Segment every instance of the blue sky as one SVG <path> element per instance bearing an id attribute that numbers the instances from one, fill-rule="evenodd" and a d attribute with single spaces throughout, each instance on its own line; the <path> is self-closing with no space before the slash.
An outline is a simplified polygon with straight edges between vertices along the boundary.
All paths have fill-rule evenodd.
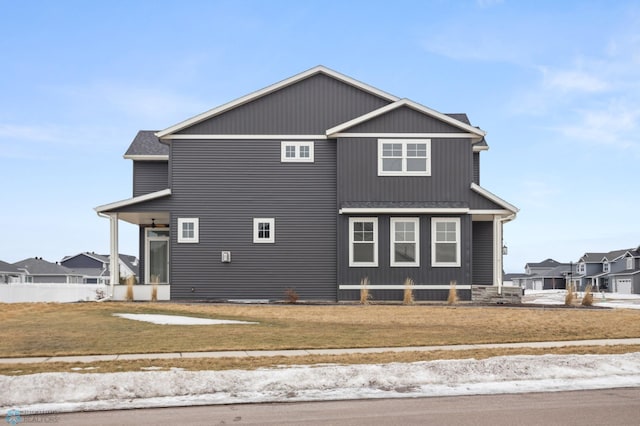
<path id="1" fill-rule="evenodd" d="M 109 252 L 109 222 L 95 214 L 93 207 L 131 197 L 132 164 L 121 157 L 138 130 L 158 130 L 320 64 L 393 94 L 410 99 L 444 113 L 466 112 L 473 123 L 488 132 L 489 151 L 482 153 L 481 185 L 522 209 L 515 221 L 505 225 L 505 242 L 510 248 L 505 260 L 506 272 L 522 272 L 524 264 L 551 257 L 565 262 L 577 260 L 584 252 L 626 248 L 640 245 L 638 177 L 640 153 L 640 1 L 517 1 L 511 0 L 409 1 L 111 1 L 107 2 L 0 0 L 3 24 L 0 28 L 0 133 L 1 195 L 0 260 L 12 262 L 37 255 L 51 261 L 84 251 Z M 120 222 L 120 252 L 138 255 L 136 227 Z"/>

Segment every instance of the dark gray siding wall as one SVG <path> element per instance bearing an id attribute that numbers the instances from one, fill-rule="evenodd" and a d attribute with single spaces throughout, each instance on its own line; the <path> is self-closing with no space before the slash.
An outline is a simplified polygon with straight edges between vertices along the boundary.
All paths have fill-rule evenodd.
<path id="1" fill-rule="evenodd" d="M 217 116 L 192 126 L 178 133 L 185 134 L 322 134 L 330 128 L 383 106 L 391 102 L 371 94 L 322 74 L 318 74 Z"/>
<path id="2" fill-rule="evenodd" d="M 336 152 L 335 141 L 315 141 L 315 163 L 280 163 L 280 140 L 191 141 L 182 140 L 172 143 L 172 211 L 171 226 L 176 229 L 178 217 L 199 217 L 199 244 L 177 244 L 176 231 L 171 234 L 171 299 L 283 299 L 286 288 L 292 288 L 304 299 L 336 300 Z M 253 244 L 253 218 L 275 218 L 275 243 Z M 221 251 L 231 251 L 232 263 L 221 263 Z"/>
<path id="3" fill-rule="evenodd" d="M 493 285 L 493 222 L 487 221 L 477 221 L 472 223 L 472 233 L 473 241 L 472 245 L 473 251 L 473 260 L 472 285 Z"/>
<path id="4" fill-rule="evenodd" d="M 466 131 L 407 107 L 401 107 L 368 121 L 348 129 L 348 133 L 406 133 L 410 132 L 421 133 L 466 133 Z M 467 141 L 469 149 L 471 149 L 471 142 Z"/>
<path id="5" fill-rule="evenodd" d="M 469 201 L 471 195 L 470 185 L 472 181 L 472 151 L 468 139 L 431 139 L 431 177 L 421 177 L 378 176 L 377 138 L 340 138 L 337 143 L 338 147 L 338 203 L 346 201 L 405 201 L 409 202 L 430 201 Z"/>
<path id="6" fill-rule="evenodd" d="M 349 267 L 349 216 L 341 214 L 338 221 L 339 233 L 338 258 L 338 283 L 342 285 L 359 285 L 362 278 L 368 277 L 371 285 L 398 285 L 400 290 L 376 290 L 378 299 L 387 297 L 393 300 L 400 300 L 396 293 L 402 290 L 404 281 L 408 277 L 412 278 L 416 285 L 449 285 L 451 280 L 455 280 L 460 285 L 470 285 L 472 279 L 471 272 L 472 252 L 470 244 L 471 238 L 471 219 L 469 215 L 460 216 L 461 236 L 461 267 L 456 268 L 444 267 L 431 267 L 431 217 L 448 217 L 443 215 L 425 215 L 420 217 L 420 267 L 390 267 L 390 217 L 399 217 L 386 215 L 370 215 L 366 217 L 378 217 L 378 267 Z M 416 298 L 446 299 L 448 290 L 421 290 L 416 292 Z M 359 293 L 355 291 L 340 291 L 340 297 L 348 300 Z M 466 297 L 464 293 L 459 293 L 462 298 Z"/>
<path id="7" fill-rule="evenodd" d="M 162 190 L 168 188 L 168 176 L 169 174 L 167 161 L 133 161 L 133 195 L 134 197 Z"/>
<path id="8" fill-rule="evenodd" d="M 474 154 L 473 152 L 473 182 L 479 185 L 480 185 L 480 153 L 475 152 Z"/>

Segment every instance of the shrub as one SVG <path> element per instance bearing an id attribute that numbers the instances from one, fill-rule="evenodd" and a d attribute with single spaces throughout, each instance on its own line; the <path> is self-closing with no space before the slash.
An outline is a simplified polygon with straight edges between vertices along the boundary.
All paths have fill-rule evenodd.
<path id="1" fill-rule="evenodd" d="M 573 284 L 568 284 L 566 290 L 565 301 L 565 305 L 570 307 L 573 303 L 574 297 L 574 291 Z"/>
<path id="2" fill-rule="evenodd" d="M 130 277 L 126 279 L 126 287 L 127 285 L 125 300 L 131 302 L 134 300 L 134 293 L 133 289 L 134 281 L 133 277 Z"/>
<path id="3" fill-rule="evenodd" d="M 369 281 L 368 277 L 365 277 L 361 279 L 360 286 L 360 303 L 364 305 L 369 304 L 370 300 L 372 299 L 372 295 L 369 292 Z"/>
<path id="4" fill-rule="evenodd" d="M 455 279 L 450 281 L 450 285 L 449 292 L 447 302 L 450 305 L 456 304 L 458 301 L 458 297 L 456 287 L 456 283 Z"/>
<path id="5" fill-rule="evenodd" d="M 414 282 L 411 278 L 407 277 L 404 282 L 404 291 L 403 304 L 406 305 L 410 305 L 414 303 Z"/>
<path id="6" fill-rule="evenodd" d="M 298 301 L 299 297 L 298 293 L 292 288 L 287 288 L 285 291 L 285 299 L 287 303 L 294 304 Z"/>
<path id="7" fill-rule="evenodd" d="M 584 293 L 581 304 L 584 306 L 592 306 L 593 304 L 593 298 L 592 287 L 591 285 L 587 285 L 587 286 Z"/>

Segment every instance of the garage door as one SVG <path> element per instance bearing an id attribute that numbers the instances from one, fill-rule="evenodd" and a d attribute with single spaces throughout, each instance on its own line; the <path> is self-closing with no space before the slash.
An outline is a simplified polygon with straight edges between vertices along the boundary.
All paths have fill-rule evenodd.
<path id="1" fill-rule="evenodd" d="M 628 278 L 624 278 L 626 279 L 617 279 L 616 284 L 617 282 L 617 287 L 616 291 L 619 293 L 629 294 L 633 291 L 631 291 L 632 287 L 632 280 Z"/>

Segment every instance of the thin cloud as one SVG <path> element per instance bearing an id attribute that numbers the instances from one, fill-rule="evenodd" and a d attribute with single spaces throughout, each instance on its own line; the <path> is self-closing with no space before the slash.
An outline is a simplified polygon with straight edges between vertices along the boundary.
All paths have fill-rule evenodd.
<path id="1" fill-rule="evenodd" d="M 565 93 L 571 92 L 578 93 L 596 93 L 605 91 L 611 88 L 610 84 L 597 76 L 591 73 L 576 69 L 562 70 L 554 70 L 547 67 L 539 67 L 543 77 L 542 85 L 546 90 L 559 91 Z"/>

